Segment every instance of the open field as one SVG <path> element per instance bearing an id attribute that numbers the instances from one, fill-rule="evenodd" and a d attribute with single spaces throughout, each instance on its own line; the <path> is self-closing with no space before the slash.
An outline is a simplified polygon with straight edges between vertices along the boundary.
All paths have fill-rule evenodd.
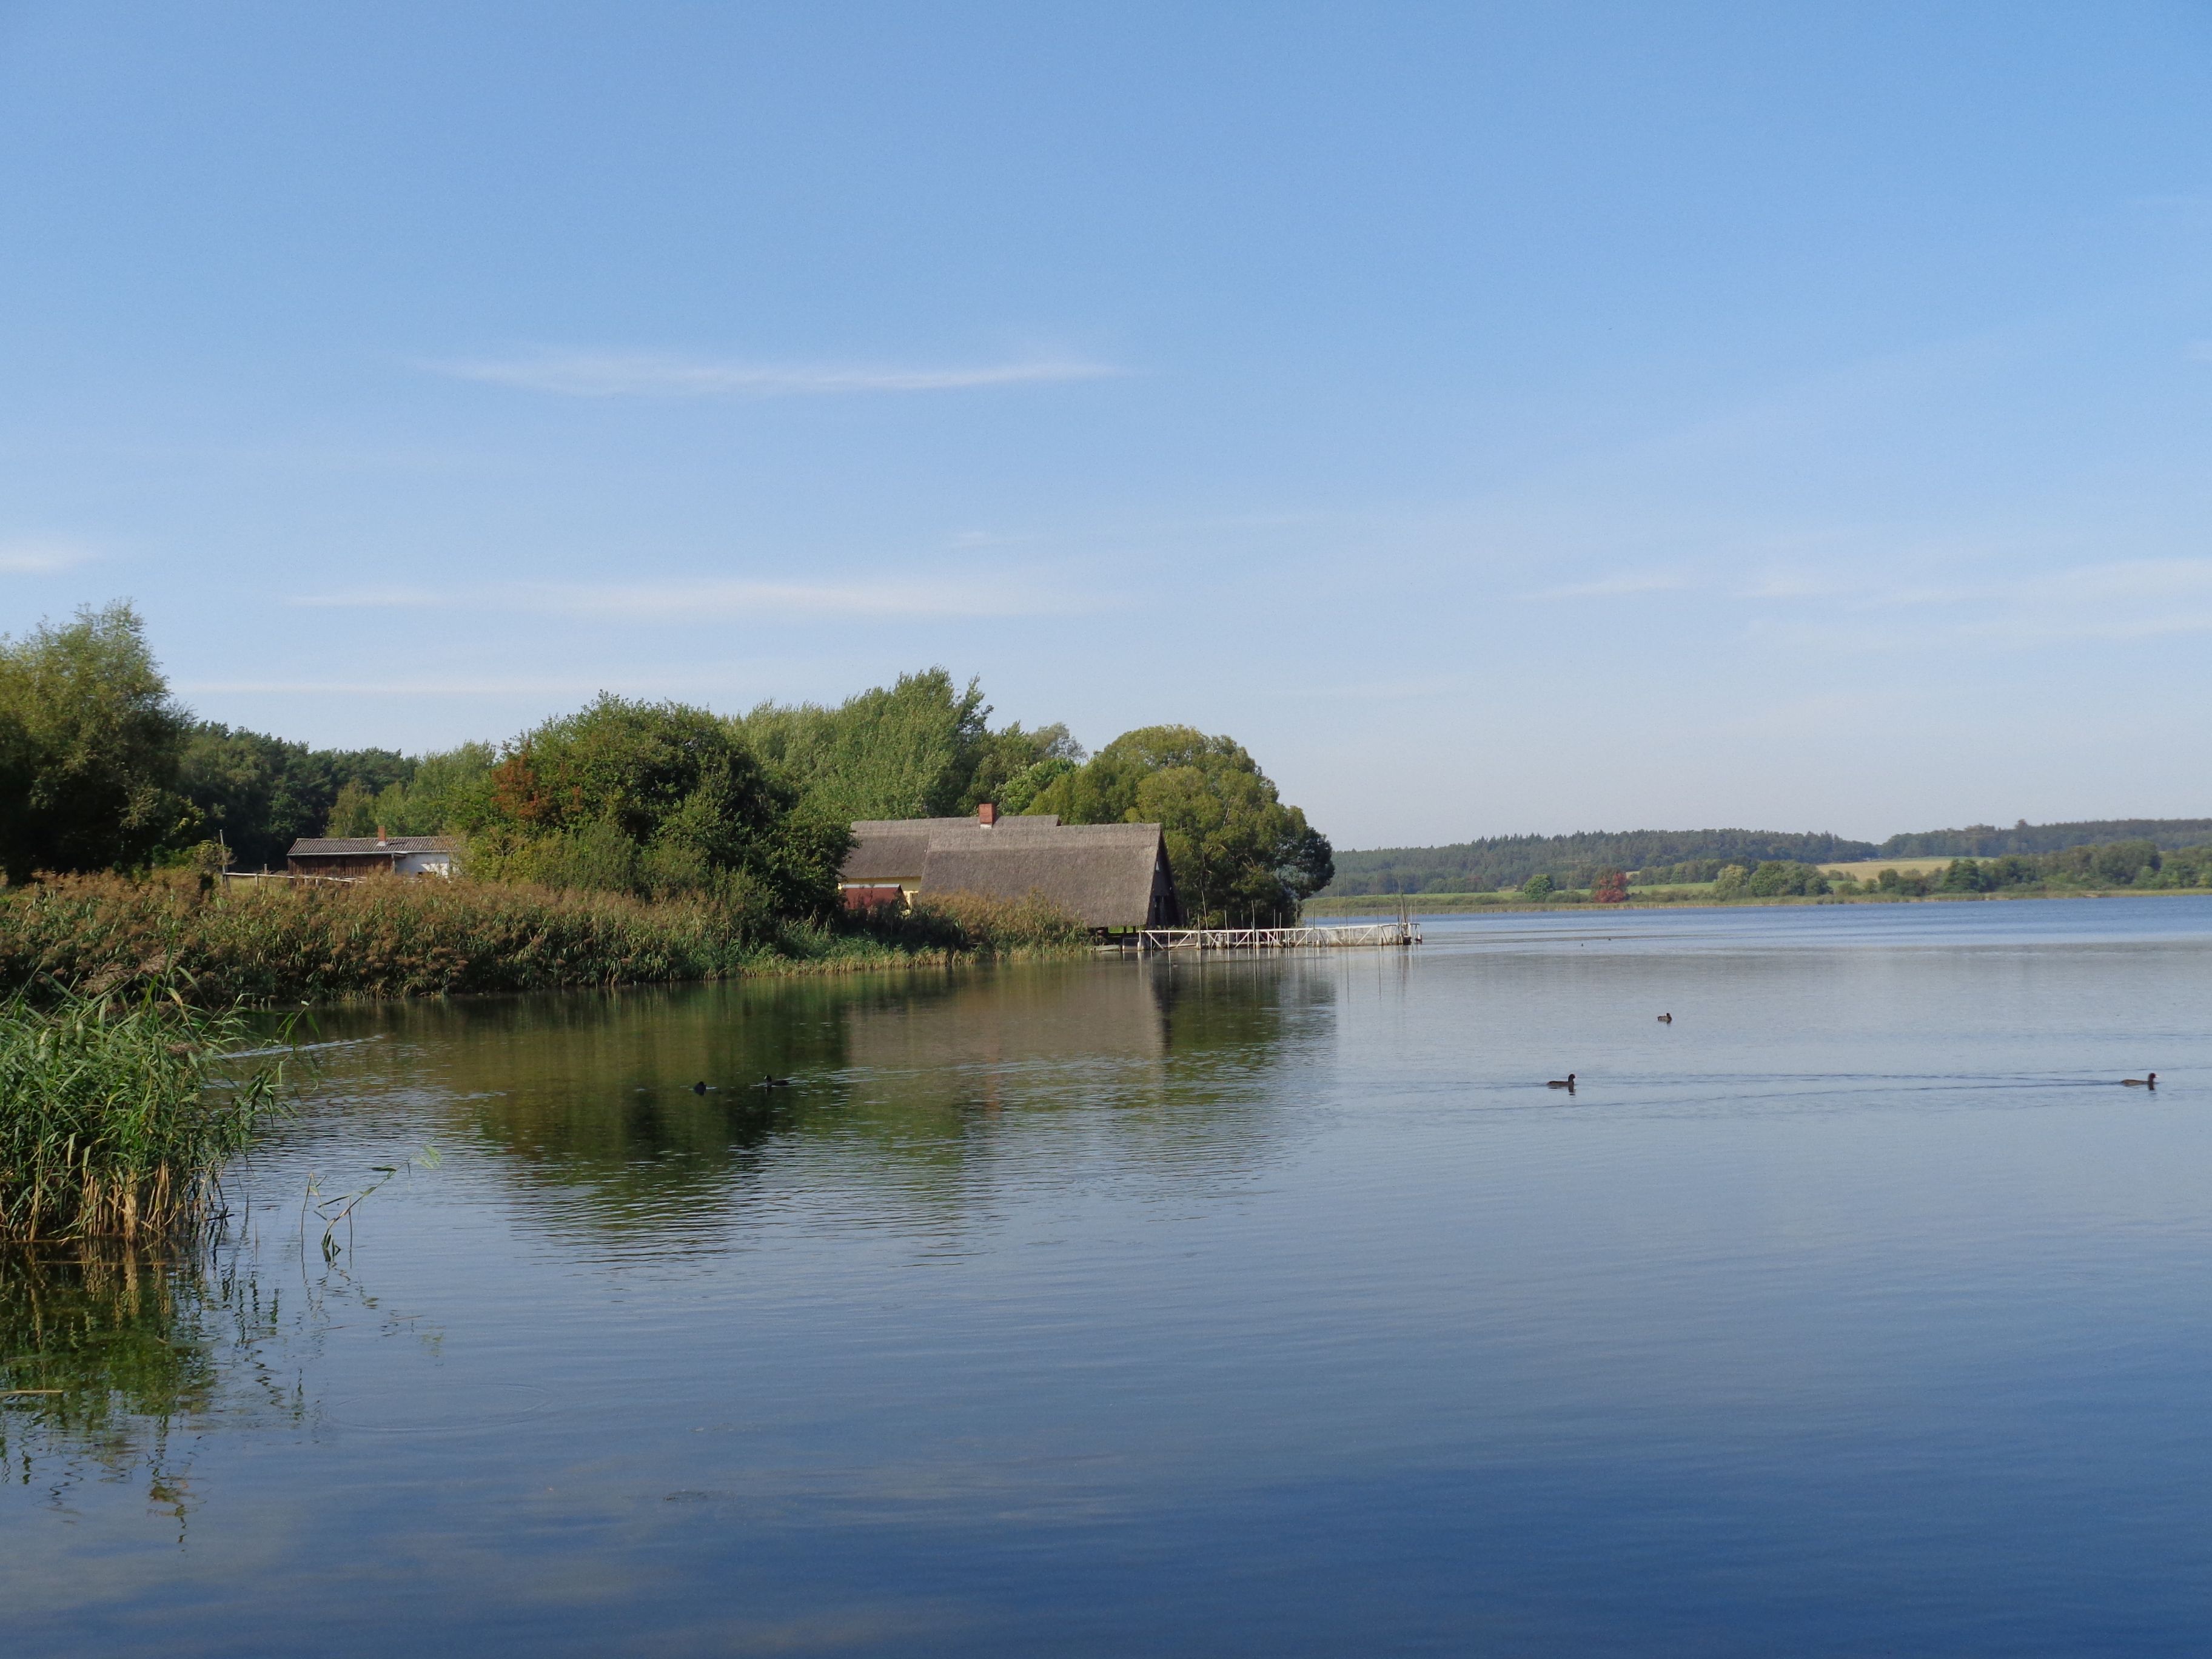
<path id="1" fill-rule="evenodd" d="M 1876 878 L 1883 869 L 1894 869 L 1903 875 L 1921 872 L 1942 872 L 1954 861 L 1950 856 L 1936 857 L 1877 859 L 1838 863 L 1822 863 L 1820 867 L 1831 877 L 1846 877 L 1863 882 Z"/>

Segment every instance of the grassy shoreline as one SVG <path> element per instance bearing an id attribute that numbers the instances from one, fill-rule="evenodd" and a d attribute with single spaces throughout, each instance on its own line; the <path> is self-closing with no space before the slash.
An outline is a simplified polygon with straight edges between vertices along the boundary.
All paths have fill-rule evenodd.
<path id="1" fill-rule="evenodd" d="M 956 902 L 875 927 L 761 921 L 700 900 L 643 901 L 621 895 L 467 882 L 368 881 L 349 887 L 279 886 L 204 892 L 188 880 L 86 875 L 0 890 L 0 994 L 109 995 L 174 988 L 205 1008 L 552 990 L 934 966 L 1018 956 L 1074 953 L 1089 944 L 1069 918 L 1040 905 Z"/>

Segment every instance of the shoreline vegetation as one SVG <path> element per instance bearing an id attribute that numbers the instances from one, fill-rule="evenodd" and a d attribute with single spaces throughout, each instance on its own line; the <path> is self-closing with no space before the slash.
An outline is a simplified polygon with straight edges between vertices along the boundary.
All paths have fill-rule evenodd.
<path id="1" fill-rule="evenodd" d="M 2010 854 L 1988 859 L 1868 860 L 1831 866 L 1773 860 L 1752 866 L 1695 861 L 1652 871 L 1600 871 L 1577 888 L 1540 872 L 1517 887 L 1495 891 L 1439 891 L 1322 896 L 1305 906 L 1311 916 L 1394 914 L 1404 907 L 1431 915 L 1490 911 L 1759 904 L 1856 903 L 2193 893 L 2212 896 L 2212 845 L 2164 850 L 2148 839 L 2075 847 L 2045 854 Z"/>
<path id="2" fill-rule="evenodd" d="M 1604 871 L 1636 872 L 1644 884 L 1669 879 L 1660 872 L 1674 869 L 1676 880 L 1707 880 L 1729 864 L 1753 869 L 1771 862 L 1813 865 L 1828 872 L 1942 867 L 1954 859 L 1987 860 L 2053 855 L 2087 847 L 2142 846 L 2171 853 L 2212 843 L 2212 818 L 2088 820 L 2032 824 L 2022 819 L 2008 829 L 1984 824 L 1893 836 L 1879 845 L 1826 834 L 1717 829 L 1495 836 L 1450 845 L 1343 850 L 1336 854 L 1334 877 L 1324 897 L 1423 893 L 1475 893 L 1518 888 L 1541 873 L 1560 888 L 1585 888 Z"/>
<path id="3" fill-rule="evenodd" d="M 855 972 L 1087 951 L 1090 939 L 1075 918 L 1039 901 L 1006 902 L 961 893 L 918 905 L 913 914 L 856 921 L 763 921 L 706 897 L 641 899 L 623 893 L 457 880 L 375 878 L 345 886 L 281 884 L 202 886 L 189 876 L 63 876 L 0 890 L 0 984 L 92 996 L 170 991 L 204 1009 L 311 1004 L 351 997 L 390 998 L 545 991 L 726 979 L 755 975 Z"/>
<path id="4" fill-rule="evenodd" d="M 2040 889 L 1987 893 L 1883 894 L 1880 892 L 1811 896 L 1790 895 L 1765 897 L 1717 898 L 1709 894 L 1632 896 L 1625 901 L 1594 905 L 1585 895 L 1569 891 L 1544 901 L 1531 901 L 1516 893 L 1471 895 L 1464 894 L 1364 895 L 1310 901 L 1304 909 L 1306 919 L 1398 915 L 1401 907 L 1415 916 L 1560 913 L 1592 909 L 1603 911 L 1931 903 L 1991 901 L 2000 902 L 2135 896 L 2212 897 L 2212 890 L 2111 888 Z"/>

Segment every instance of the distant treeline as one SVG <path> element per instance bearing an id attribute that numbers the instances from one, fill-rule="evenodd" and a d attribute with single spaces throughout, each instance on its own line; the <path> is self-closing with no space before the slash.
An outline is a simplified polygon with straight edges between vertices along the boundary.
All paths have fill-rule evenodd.
<path id="1" fill-rule="evenodd" d="M 2141 842 L 2160 851 L 2174 851 L 2212 840 L 2212 819 L 2089 821 L 1998 829 L 1984 825 L 1897 835 L 1879 844 L 1827 834 L 1722 830 L 1581 833 L 1569 836 L 1492 837 L 1446 847 L 1336 851 L 1336 878 L 1326 896 L 1482 892 L 1522 886 L 1537 875 L 1547 875 L 1560 888 L 1586 888 L 1608 868 L 1627 871 L 1637 885 L 1711 881 L 1728 866 L 1753 868 L 1765 862 L 1832 864 L 1877 859 L 1989 858 L 2046 855 L 2085 847 Z"/>
<path id="2" fill-rule="evenodd" d="M 1336 879 L 1326 891 L 1331 896 L 1387 893 L 1477 892 L 1522 886 L 1535 875 L 1547 874 L 1561 887 L 1585 888 L 1597 873 L 1607 869 L 1634 871 L 1697 860 L 1711 864 L 1713 870 L 1729 864 L 1753 866 L 1767 861 L 1808 863 L 1845 861 L 1876 855 L 1876 847 L 1828 834 L 1707 830 L 1682 831 L 1584 832 L 1569 836 L 1496 837 L 1446 847 L 1335 852 Z"/>
<path id="3" fill-rule="evenodd" d="M 2032 825 L 2022 820 L 2008 830 L 1984 825 L 1893 836 L 1866 856 L 1909 858 L 1940 857 L 1985 859 L 2011 854 L 2045 854 L 2085 846 L 2145 840 L 2163 851 L 2197 846 L 2212 840 L 2212 818 L 2191 819 L 2087 821 Z"/>
<path id="4" fill-rule="evenodd" d="M 1885 869 L 1863 885 L 1865 890 L 1897 891 L 1905 894 L 1993 892 L 2021 888 L 2100 890 L 2108 889 L 2178 890 L 2212 887 L 2212 845 L 2164 849 L 2147 837 L 2125 841 L 2074 847 L 2046 854 L 2008 854 L 1984 860 L 1957 858 L 1945 870 L 1909 874 Z"/>

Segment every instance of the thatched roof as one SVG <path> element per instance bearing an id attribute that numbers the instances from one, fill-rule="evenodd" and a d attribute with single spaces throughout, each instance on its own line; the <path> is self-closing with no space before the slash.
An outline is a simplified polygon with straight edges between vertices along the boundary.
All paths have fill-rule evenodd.
<path id="1" fill-rule="evenodd" d="M 972 816 L 905 819 L 855 821 L 851 828 L 857 841 L 890 836 L 922 837 L 929 841 L 957 840 L 964 835 L 986 835 L 997 837 L 1049 832 L 1063 828 L 1056 814 L 1000 816 L 988 827 Z"/>
<path id="2" fill-rule="evenodd" d="M 289 851 L 289 857 L 336 856 L 360 856 L 386 853 L 404 854 L 459 851 L 459 839 L 441 836 L 390 836 L 381 841 L 370 837 L 307 838 L 296 839 Z"/>
<path id="3" fill-rule="evenodd" d="M 917 883 L 922 875 L 929 849 L 929 837 L 921 835 L 885 835 L 860 837 L 856 825 L 855 844 L 841 869 L 840 879 L 850 883 Z"/>
<path id="4" fill-rule="evenodd" d="M 1048 815 L 1003 818 L 987 827 L 972 817 L 862 822 L 854 824 L 855 846 L 841 872 L 841 879 L 854 884 L 899 880 L 928 894 L 967 891 L 1009 901 L 1038 894 L 1095 928 L 1138 927 L 1167 922 L 1179 915 L 1158 824 L 1063 825 Z"/>

